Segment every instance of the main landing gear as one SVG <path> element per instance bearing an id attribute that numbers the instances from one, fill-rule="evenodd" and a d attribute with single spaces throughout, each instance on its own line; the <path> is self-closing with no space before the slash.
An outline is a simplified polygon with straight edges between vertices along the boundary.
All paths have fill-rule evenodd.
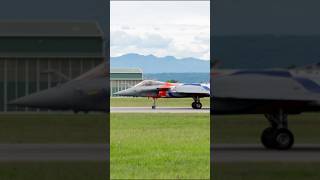
<path id="1" fill-rule="evenodd" d="M 201 105 L 200 98 L 198 97 L 194 97 L 193 100 L 194 98 L 194 102 L 192 104 L 192 108 L 195 109 L 201 109 L 202 107 L 202 103 Z"/>
<path id="2" fill-rule="evenodd" d="M 265 114 L 265 116 L 268 120 L 271 126 L 271 127 L 266 128 L 263 132 L 261 136 L 261 141 L 264 146 L 268 149 L 287 150 L 291 148 L 293 146 L 294 142 L 294 137 L 292 133 L 288 128 L 288 121 L 287 116 L 288 116 L 281 108 L 280 110 L 273 113 Z"/>

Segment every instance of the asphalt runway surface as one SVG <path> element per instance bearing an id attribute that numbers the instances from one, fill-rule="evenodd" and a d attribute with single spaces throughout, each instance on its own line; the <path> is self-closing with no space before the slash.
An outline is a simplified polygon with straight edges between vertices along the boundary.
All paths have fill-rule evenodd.
<path id="1" fill-rule="evenodd" d="M 232 144 L 218 144 L 211 147 L 211 150 L 213 150 L 213 158 L 211 159 L 215 162 L 320 162 L 320 144 L 297 144 L 290 150 L 283 151 L 275 150 L 269 150 L 265 149 L 262 145 L 256 144 L 258 145 L 250 144 L 238 144 L 240 145 Z"/>
<path id="2" fill-rule="evenodd" d="M 108 158 L 107 154 L 108 150 L 108 146 L 105 144 L 0 144 L 0 161 L 44 161 L 106 161 Z"/>
<path id="3" fill-rule="evenodd" d="M 108 146 L 105 144 L 0 144 L 0 161 L 4 162 L 9 161 L 85 161 L 104 161 L 108 160 Z M 232 144 L 224 145 L 218 144 L 213 146 L 213 162 L 320 162 L 320 144 L 315 145 L 313 144 L 298 144 L 293 147 L 293 149 L 285 151 L 269 150 L 264 149 L 261 145 L 243 144 L 236 145 Z"/>
<path id="4" fill-rule="evenodd" d="M 152 107 L 111 107 L 110 109 L 111 113 L 210 113 L 210 108 L 194 109 L 187 107 L 158 107 L 155 109 L 150 108 Z"/>

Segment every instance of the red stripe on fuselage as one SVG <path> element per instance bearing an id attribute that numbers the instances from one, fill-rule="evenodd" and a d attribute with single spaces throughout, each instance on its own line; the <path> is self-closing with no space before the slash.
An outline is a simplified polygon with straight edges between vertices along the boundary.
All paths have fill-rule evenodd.
<path id="1" fill-rule="evenodd" d="M 174 83 L 164 82 L 166 83 L 162 86 L 160 86 L 160 90 L 158 94 L 159 99 L 160 98 L 163 97 L 167 97 L 167 93 L 168 89 L 169 89 L 173 86 L 175 86 L 175 84 Z M 162 89 L 164 90 L 161 90 Z"/>

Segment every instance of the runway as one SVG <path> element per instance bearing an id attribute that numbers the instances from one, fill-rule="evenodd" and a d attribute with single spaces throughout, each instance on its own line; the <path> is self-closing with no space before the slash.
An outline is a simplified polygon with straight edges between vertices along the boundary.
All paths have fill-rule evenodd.
<path id="1" fill-rule="evenodd" d="M 110 110 L 111 113 L 210 113 L 210 108 L 194 109 L 193 109 L 190 107 L 158 107 L 155 109 L 150 108 L 152 107 L 111 107 Z"/>
<path id="2" fill-rule="evenodd" d="M 320 162 L 320 144 L 315 145 L 311 144 L 297 144 L 290 150 L 285 151 L 273 150 L 268 150 L 261 146 L 263 145 L 245 144 L 235 145 L 231 144 L 225 145 L 218 144 L 213 146 L 212 151 L 213 149 L 213 159 L 210 159 L 216 162 Z"/>
<path id="3" fill-rule="evenodd" d="M 104 161 L 108 160 L 108 146 L 105 144 L 0 144 L 0 162 L 17 161 L 21 162 L 26 161 L 79 161 Z M 237 145 L 229 144 L 228 145 L 222 144 L 218 144 L 213 146 L 213 162 L 285 162 L 320 162 L 320 144 L 315 145 L 307 144 L 296 144 L 293 149 L 287 151 L 269 150 L 264 149 L 261 145 L 247 144 L 241 144 Z"/>
<path id="4" fill-rule="evenodd" d="M 0 144 L 0 162 L 13 161 L 57 161 L 107 161 L 108 147 L 106 144 Z"/>

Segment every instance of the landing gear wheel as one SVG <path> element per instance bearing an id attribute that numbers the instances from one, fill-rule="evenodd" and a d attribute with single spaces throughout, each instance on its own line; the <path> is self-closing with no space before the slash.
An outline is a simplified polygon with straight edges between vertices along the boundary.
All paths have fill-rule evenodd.
<path id="1" fill-rule="evenodd" d="M 275 135 L 274 133 L 275 148 L 279 150 L 287 150 L 291 148 L 294 143 L 294 137 L 290 130 L 283 128 L 276 130 Z"/>
<path id="2" fill-rule="evenodd" d="M 154 105 L 153 104 L 152 109 L 156 109 L 156 106 Z"/>
<path id="3" fill-rule="evenodd" d="M 193 109 L 196 109 L 195 105 L 196 103 L 197 102 L 193 102 L 191 105 Z"/>
<path id="4" fill-rule="evenodd" d="M 290 130 L 289 130 L 285 128 L 278 129 L 270 127 L 264 130 L 261 136 L 261 141 L 265 148 L 269 149 L 286 150 L 290 149 L 293 146 L 294 142 L 294 137 Z"/>
<path id="5" fill-rule="evenodd" d="M 266 128 L 262 133 L 261 138 L 261 142 L 264 146 L 267 149 L 271 149 L 275 148 L 274 135 L 275 135 L 276 129 L 272 127 L 268 127 L 270 128 Z"/>
<path id="6" fill-rule="evenodd" d="M 202 108 L 202 104 L 199 102 L 193 102 L 192 104 L 192 108 L 195 109 L 201 109 Z"/>

